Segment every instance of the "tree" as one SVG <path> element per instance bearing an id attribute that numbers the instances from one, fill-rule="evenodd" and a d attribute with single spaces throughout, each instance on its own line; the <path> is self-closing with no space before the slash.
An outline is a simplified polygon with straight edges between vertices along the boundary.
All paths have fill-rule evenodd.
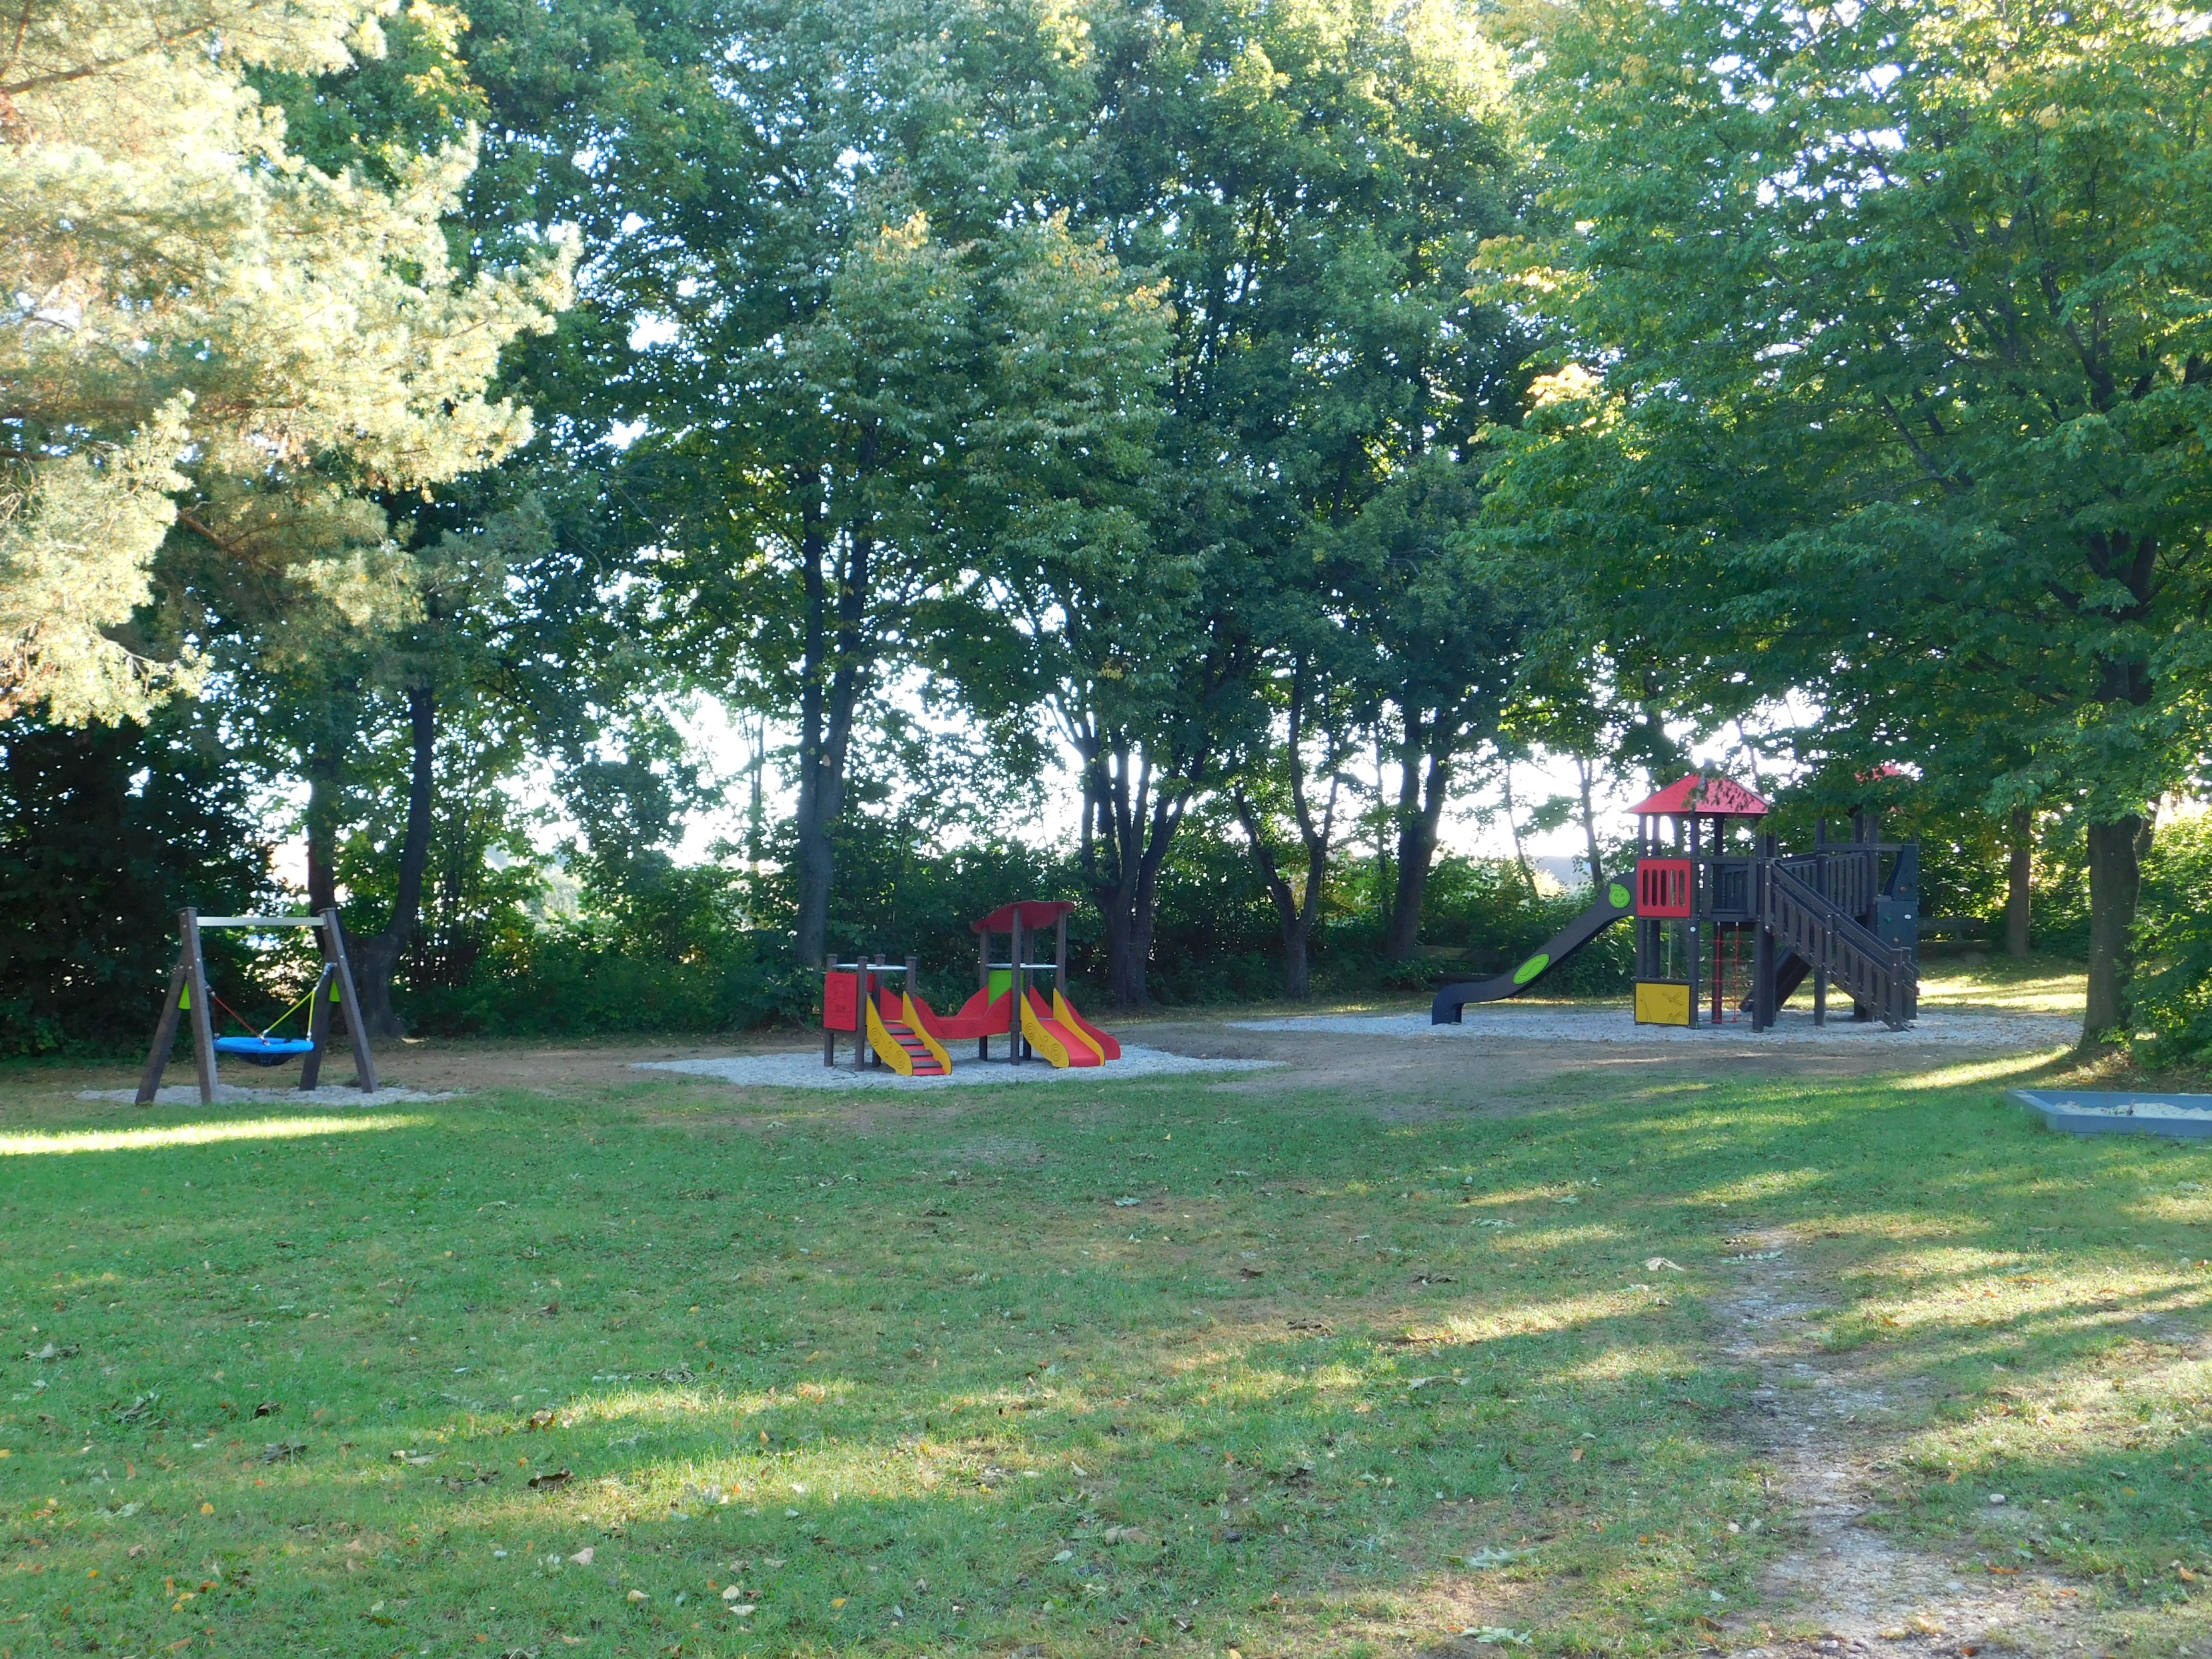
<path id="1" fill-rule="evenodd" d="M 27 0 L 0 40 L 0 216 L 11 228 L 0 255 L 0 708 L 46 704 L 63 721 L 143 718 L 158 697 L 197 682 L 191 610 L 168 593 L 155 614 L 155 562 L 177 526 L 239 595 L 279 608 L 333 604 L 360 617 L 404 605 L 390 578 L 385 515 L 362 492 L 418 489 L 494 462 L 528 432 L 527 411 L 482 395 L 503 346 L 562 302 L 573 251 L 556 240 L 519 264 L 458 279 L 440 223 L 469 176 L 473 135 L 409 161 L 387 187 L 303 164 L 284 149 L 284 124 L 248 84 L 250 70 L 337 73 L 382 48 L 374 16 L 358 0 L 201 0 L 155 9 L 109 0 Z"/>
<path id="2" fill-rule="evenodd" d="M 1559 319 L 1586 363 L 1549 384 L 1553 409 L 1508 455 L 1493 497 L 1498 541 L 1578 587 L 1607 613 L 1610 633 L 1675 660 L 1680 706 L 1713 709 L 1802 690 L 1838 745 L 1919 763 L 1929 777 L 1976 783 L 1990 817 L 2063 802 L 2087 825 L 2093 915 L 2087 1041 L 2123 1021 L 2128 938 L 2151 802 L 2191 769 L 2201 744 L 2212 477 L 2198 434 L 2212 412 L 2212 138 L 2197 25 L 2179 13 L 2106 1 L 1849 9 L 1605 0 L 1564 16 L 1545 50 L 1543 137 L 1564 230 L 1493 259 L 1498 292 Z"/>
<path id="3" fill-rule="evenodd" d="M 1519 158 L 1509 140 L 1504 63 L 1463 7 L 1442 0 L 1401 9 L 1355 0 L 1291 5 L 1191 0 L 1157 13 L 1135 8 L 1093 18 L 1102 60 L 1097 177 L 1082 204 L 1127 266 L 1158 271 L 1174 310 L 1173 366 L 1159 436 L 1154 539 L 1195 556 L 1195 641 L 1168 661 L 1182 676 L 1156 750 L 1135 733 L 1102 745 L 1086 785 L 1087 822 L 1116 870 L 1158 868 L 1180 816 L 1160 806 L 1224 781 L 1249 756 L 1300 765 L 1297 751 L 1255 740 L 1266 719 L 1266 679 L 1298 678 L 1299 638 L 1349 629 L 1377 667 L 1351 707 L 1391 710 L 1413 786 L 1401 805 L 1400 934 L 1412 936 L 1454 762 L 1495 707 L 1496 659 L 1473 647 L 1496 612 L 1480 595 L 1447 596 L 1471 572 L 1452 548 L 1474 480 L 1455 475 L 1485 423 L 1516 417 L 1529 339 L 1510 311 L 1468 299 L 1464 270 L 1482 240 L 1511 228 L 1522 204 Z M 1109 913 L 1109 937 L 1148 938 L 1147 915 Z M 1117 994 L 1142 998 L 1142 958 L 1116 972 Z M 1156 806 L 1149 820 L 1120 806 L 1150 788 Z M 1149 903 L 1142 877 L 1125 886 L 1131 902 Z M 1391 655 L 1401 647 L 1428 658 L 1419 665 Z M 1316 628 L 1290 624 L 1302 606 Z M 1444 684 L 1462 666 L 1476 681 Z"/>
<path id="4" fill-rule="evenodd" d="M 668 337 L 636 377 L 635 409 L 649 425 L 624 476 L 653 544 L 665 550 L 653 572 L 667 655 L 704 690 L 750 682 L 796 717 L 798 954 L 817 961 L 829 940 L 836 838 L 857 729 L 898 675 L 922 663 L 969 655 L 952 636 L 996 626 L 980 603 L 997 564 L 980 527 L 1006 522 L 1009 468 L 1027 453 L 1007 436 L 1025 419 L 1051 428 L 1052 411 L 1019 402 L 1032 382 L 1006 374 L 1005 343 L 1025 331 L 1024 287 L 1084 257 L 1066 229 L 1042 208 L 1065 161 L 1056 125 L 1082 81 L 1079 44 L 1057 21 L 972 0 L 895 0 L 865 7 L 754 0 L 701 13 L 701 39 L 718 88 L 688 162 L 714 178 L 716 189 L 673 198 L 635 230 L 620 258 L 640 270 L 682 272 L 664 293 Z"/>

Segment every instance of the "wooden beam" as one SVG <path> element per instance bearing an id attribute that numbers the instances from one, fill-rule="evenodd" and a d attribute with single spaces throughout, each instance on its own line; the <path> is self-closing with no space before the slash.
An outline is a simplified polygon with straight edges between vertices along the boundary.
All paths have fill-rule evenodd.
<path id="1" fill-rule="evenodd" d="M 202 1103 L 212 1105 L 219 1075 L 212 1032 L 212 1001 L 205 972 L 197 909 L 188 907 L 179 912 L 179 929 L 183 942 L 182 958 L 185 971 L 194 1042 L 197 1077 Z"/>
<path id="2" fill-rule="evenodd" d="M 337 999 L 342 1005 L 356 1069 L 356 1085 L 365 1093 L 374 1093 L 379 1087 L 368 1034 L 361 1017 L 358 997 L 350 969 L 338 909 L 334 906 L 320 913 L 323 924 L 323 946 L 334 972 Z"/>
<path id="3" fill-rule="evenodd" d="M 163 1010 L 135 1098 L 135 1103 L 142 1107 L 154 1103 L 174 1042 L 182 1010 L 182 997 L 186 981 L 185 963 L 181 954 L 173 967 Z"/>
<path id="4" fill-rule="evenodd" d="M 314 1091 L 319 1086 L 321 1063 L 326 1048 L 330 1019 L 331 994 L 335 977 L 335 967 L 326 959 L 309 1000 L 309 1031 L 313 1046 L 303 1062 L 299 1087 L 302 1092 Z"/>

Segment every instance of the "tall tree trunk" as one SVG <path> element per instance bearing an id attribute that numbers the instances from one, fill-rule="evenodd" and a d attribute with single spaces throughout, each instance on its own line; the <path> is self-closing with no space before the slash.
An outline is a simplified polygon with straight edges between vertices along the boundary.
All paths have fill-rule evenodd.
<path id="1" fill-rule="evenodd" d="M 2008 880 L 2005 913 L 2005 948 L 2008 954 L 2016 957 L 2028 955 L 2031 941 L 2031 895 L 2033 841 L 2033 814 L 2024 807 L 2011 814 Z"/>
<path id="2" fill-rule="evenodd" d="M 820 514 L 809 510 L 804 521 L 800 547 L 806 604 L 799 749 L 799 795 L 795 819 L 799 895 L 794 945 L 800 963 L 818 966 L 828 947 L 828 919 L 834 884 L 833 832 L 842 814 L 852 733 L 866 672 L 863 654 L 873 541 L 865 525 L 855 524 L 845 533 L 840 569 L 824 570 L 833 556 Z M 860 464 L 865 471 L 872 461 L 872 444 L 863 443 Z M 836 587 L 833 623 L 830 587 Z"/>
<path id="3" fill-rule="evenodd" d="M 311 912 L 319 913 L 336 905 L 335 850 L 340 769 L 333 744 L 317 744 L 306 758 L 309 793 L 306 813 L 307 889 Z"/>
<path id="4" fill-rule="evenodd" d="M 398 963 L 416 925 L 430 845 L 435 732 L 434 693 L 426 684 L 410 690 L 409 699 L 412 761 L 407 819 L 402 844 L 393 911 L 381 933 L 357 942 L 350 950 L 363 1029 L 371 1038 L 397 1038 L 405 1033 L 392 1006 L 392 983 Z"/>
<path id="5" fill-rule="evenodd" d="M 2141 860 L 2147 848 L 2149 821 L 2142 814 L 2129 814 L 2108 823 L 2092 823 L 2087 828 L 2090 890 L 2090 956 L 2086 1008 L 2081 1044 L 2085 1048 L 2101 1043 L 2109 1033 L 2124 1030 L 2128 1018 L 2127 984 L 2131 960 L 2132 931 L 2140 890 Z"/>
<path id="6" fill-rule="evenodd" d="M 1510 781 L 1510 761 L 1502 766 L 1503 804 L 1516 864 L 1526 890 L 1532 901 L 1536 895 L 1533 870 L 1526 855 L 1517 821 L 1517 812 Z"/>
<path id="7" fill-rule="evenodd" d="M 1120 1007 L 1138 1008 L 1148 1000 L 1147 973 L 1154 927 L 1158 875 L 1185 811 L 1205 773 L 1204 752 L 1186 763 L 1173 764 L 1156 779 L 1152 757 L 1121 737 L 1106 738 L 1088 731 L 1078 741 L 1084 757 L 1085 808 L 1079 860 L 1102 919 L 1109 1000 Z"/>
<path id="8" fill-rule="evenodd" d="M 1234 809 L 1246 833 L 1261 879 L 1277 911 L 1284 945 L 1284 987 L 1286 998 L 1304 1000 L 1310 994 L 1310 943 L 1325 886 L 1343 756 L 1334 736 L 1328 738 L 1324 757 L 1330 783 L 1326 805 L 1317 820 L 1311 808 L 1303 750 L 1309 687 L 1306 665 L 1301 661 L 1292 676 L 1285 754 L 1288 787 L 1304 859 L 1303 891 L 1295 891 L 1281 873 L 1275 851 L 1267 837 L 1261 815 L 1240 787 L 1234 796 Z"/>
<path id="9" fill-rule="evenodd" d="M 1586 865 L 1594 897 L 1605 890 L 1606 878 L 1595 821 L 1593 802 L 1594 768 L 1587 758 L 1577 756 L 1576 761 L 1579 789 L 1580 814 L 1586 841 Z"/>
<path id="10" fill-rule="evenodd" d="M 1398 963 L 1413 959 L 1418 952 L 1422 909 L 1449 781 L 1452 733 L 1447 718 L 1440 713 L 1425 725 L 1418 710 L 1407 709 L 1400 761 L 1401 775 L 1398 807 L 1397 877 L 1392 916 L 1385 946 L 1387 958 Z"/>

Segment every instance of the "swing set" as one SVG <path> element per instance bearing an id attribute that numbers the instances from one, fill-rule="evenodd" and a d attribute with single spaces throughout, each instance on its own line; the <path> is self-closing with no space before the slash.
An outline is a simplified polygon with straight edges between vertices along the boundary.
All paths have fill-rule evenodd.
<path id="1" fill-rule="evenodd" d="M 343 1007 L 358 1086 L 366 1094 L 379 1087 L 365 1030 L 356 1012 L 358 1004 L 337 909 L 332 907 L 313 915 L 204 916 L 189 906 L 179 913 L 180 951 L 135 1103 L 142 1106 L 154 1103 L 183 1017 L 191 1018 L 198 1085 L 201 1103 L 211 1105 L 218 1080 L 217 1055 L 230 1054 L 258 1066 L 272 1067 L 299 1057 L 302 1061 L 300 1091 L 317 1090 L 333 1007 Z M 294 926 L 315 929 L 324 962 L 320 974 L 308 991 L 265 1026 L 257 1029 L 211 991 L 200 945 L 202 930 L 218 927 L 263 932 Z M 306 1036 L 279 1037 L 273 1033 L 302 1007 L 307 1011 Z M 246 1032 L 242 1036 L 216 1036 L 213 1012 L 218 1007 Z"/>

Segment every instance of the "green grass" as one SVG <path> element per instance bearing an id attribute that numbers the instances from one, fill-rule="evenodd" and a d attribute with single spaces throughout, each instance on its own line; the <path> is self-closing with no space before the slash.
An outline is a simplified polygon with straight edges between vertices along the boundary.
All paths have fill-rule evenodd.
<path id="1" fill-rule="evenodd" d="M 1828 1346 L 1875 1374 L 1927 1380 L 1889 1443 L 1889 1524 L 1933 1548 L 2055 1562 L 2149 1653 L 2190 1613 L 2174 1562 L 2212 1574 L 2206 1327 L 2212 1152 L 2148 1140 L 2053 1137 L 2002 1101 L 2000 1067 L 1914 1079 L 1727 1083 L 1670 1067 L 1607 1087 L 1571 1074 L 1487 1111 L 1374 1112 L 1312 1092 L 1223 1092 L 1189 1079 L 1085 1083 L 915 1102 L 757 1096 L 660 1082 L 560 1098 L 497 1092 L 352 1118 L 340 1133 L 249 1110 L 172 1110 L 137 1144 L 142 1116 L 0 1079 L 0 1309 L 8 1322 L 0 1358 L 0 1655 L 969 1653 L 1382 1654 L 1425 1648 L 1471 1626 L 1528 1632 L 1534 1652 L 1685 1652 L 1741 1607 L 1789 1527 L 1746 1427 L 1751 1377 L 1726 1362 L 1716 1306 L 1741 1274 L 1727 1239 L 1750 1226 L 1793 1228 L 1827 1305 L 1814 1316 Z M 1993 1543 L 1984 1496 L 1996 1489 L 2018 1523 Z"/>

